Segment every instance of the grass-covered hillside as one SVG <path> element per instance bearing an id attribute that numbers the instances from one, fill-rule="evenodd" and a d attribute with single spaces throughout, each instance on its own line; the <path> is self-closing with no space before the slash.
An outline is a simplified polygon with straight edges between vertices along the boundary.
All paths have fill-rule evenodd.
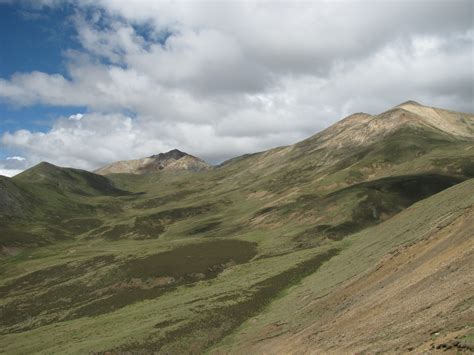
<path id="1" fill-rule="evenodd" d="M 179 169 L 140 174 L 119 173 L 104 176 L 43 163 L 13 178 L 0 177 L 0 350 L 16 354 L 34 353 L 149 352 L 168 353 L 246 353 L 428 351 L 449 347 L 460 351 L 473 349 L 473 270 L 474 116 L 423 106 L 410 101 L 378 115 L 354 114 L 320 133 L 294 145 L 235 158 L 211 169 Z"/>

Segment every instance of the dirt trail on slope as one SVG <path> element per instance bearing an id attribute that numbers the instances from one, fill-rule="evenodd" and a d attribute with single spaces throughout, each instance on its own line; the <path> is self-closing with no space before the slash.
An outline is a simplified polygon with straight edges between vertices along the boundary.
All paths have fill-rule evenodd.
<path id="1" fill-rule="evenodd" d="M 409 245 L 401 246 L 382 258 L 376 267 L 356 280 L 343 284 L 324 297 L 310 302 L 307 307 L 320 316 L 313 323 L 302 330 L 295 333 L 288 332 L 250 345 L 250 349 L 238 349 L 248 353 L 316 353 L 403 352 L 446 351 L 455 353 L 459 351 L 474 351 L 471 345 L 462 340 L 463 336 L 473 332 L 474 316 L 474 245 L 474 208 L 472 207 L 450 224 L 440 227 L 427 237 Z"/>

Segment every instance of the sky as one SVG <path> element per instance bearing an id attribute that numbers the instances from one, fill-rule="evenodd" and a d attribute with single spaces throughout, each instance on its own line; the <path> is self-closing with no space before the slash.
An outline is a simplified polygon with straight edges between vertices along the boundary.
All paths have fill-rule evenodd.
<path id="1" fill-rule="evenodd" d="M 50 0 L 0 0 L 0 175 L 12 176 L 42 161 L 47 161 L 57 165 L 91 170 L 115 161 L 143 157 L 177 148 L 215 164 L 239 155 L 294 143 L 312 135 L 354 112 L 379 113 L 408 100 L 464 112 L 474 112 L 474 2 L 461 0 L 270 1 Z"/>

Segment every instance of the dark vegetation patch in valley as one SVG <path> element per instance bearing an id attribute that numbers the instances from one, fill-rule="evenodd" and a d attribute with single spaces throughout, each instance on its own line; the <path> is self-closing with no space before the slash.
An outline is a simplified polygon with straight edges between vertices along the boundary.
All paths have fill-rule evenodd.
<path id="1" fill-rule="evenodd" d="M 36 234 L 20 230 L 15 228 L 11 228 L 7 226 L 0 226 L 0 247 L 20 247 L 27 246 L 31 247 L 36 246 L 42 246 L 46 245 L 50 242 L 45 238 Z"/>
<path id="2" fill-rule="evenodd" d="M 153 255 L 140 259 L 135 259 L 128 262 L 125 267 L 126 273 L 130 278 L 143 278 L 141 279 L 169 276 L 179 279 L 185 280 L 190 275 L 200 273 L 204 274 L 206 279 L 214 277 L 220 272 L 222 266 L 231 261 L 236 264 L 240 264 L 249 261 L 252 257 L 256 255 L 256 244 L 244 241 L 233 239 L 229 239 L 223 240 L 217 239 L 212 241 L 195 244 L 184 245 L 163 253 Z"/>
<path id="3" fill-rule="evenodd" d="M 152 214 L 135 217 L 133 224 L 119 224 L 112 227 L 101 235 L 106 239 L 113 240 L 123 239 L 133 234 L 133 239 L 151 239 L 158 238 L 166 229 L 170 225 L 178 221 L 204 214 L 213 210 L 214 205 L 210 204 L 204 204 L 206 205 L 184 207 L 165 210 Z"/>
<path id="4" fill-rule="evenodd" d="M 30 248 L 49 245 L 57 241 L 71 240 L 74 235 L 64 230 L 57 227 L 52 223 L 37 224 L 34 229 L 28 223 L 28 221 L 21 220 L 10 221 L 4 221 L 0 220 L 0 248 L 4 247 L 9 248 L 13 247 L 24 248 Z"/>
<path id="5" fill-rule="evenodd" d="M 62 227 L 69 232 L 77 235 L 82 234 L 97 228 L 101 227 L 103 223 L 100 219 L 94 218 L 75 218 L 66 220 L 62 223 Z"/>
<path id="6" fill-rule="evenodd" d="M 179 220 L 192 217 L 206 213 L 211 211 L 214 205 L 208 204 L 204 204 L 206 205 L 192 206 L 179 208 L 169 209 L 152 214 L 147 216 L 143 216 L 144 219 L 151 219 L 157 221 L 162 221 L 167 224 L 172 223 Z"/>
<path id="7" fill-rule="evenodd" d="M 260 312 L 276 298 L 278 297 L 280 292 L 291 286 L 296 284 L 305 277 L 313 273 L 326 261 L 338 254 L 339 249 L 332 249 L 308 260 L 301 262 L 294 267 L 274 276 L 255 284 L 249 292 L 249 296 L 235 303 L 219 306 L 211 310 L 205 310 L 199 316 L 199 320 L 189 322 L 176 329 L 171 330 L 162 335 L 150 336 L 148 340 L 143 342 L 132 342 L 111 350 L 121 352 L 152 353 L 156 352 L 165 353 L 181 353 L 189 351 L 189 345 L 198 353 L 202 352 L 210 347 L 228 335 L 242 323 Z M 181 342 L 182 338 L 191 338 L 191 342 L 185 345 Z"/>
<path id="8" fill-rule="evenodd" d="M 171 250 L 137 259 L 129 259 L 117 266 L 117 259 L 111 255 L 100 256 L 80 263 L 68 263 L 37 271 L 21 277 L 0 288 L 0 297 L 5 298 L 15 296 L 14 300 L 0 306 L 0 326 L 5 327 L 0 333 L 7 333 L 23 331 L 59 321 L 89 316 L 94 316 L 114 311 L 134 303 L 148 299 L 153 299 L 182 285 L 191 285 L 196 282 L 214 278 L 227 267 L 247 262 L 257 254 L 256 244 L 240 240 L 231 239 L 227 240 L 216 240 L 195 244 L 182 245 Z M 105 273 L 100 271 L 104 267 L 108 267 Z M 92 277 L 93 283 L 86 281 Z"/>
<path id="9" fill-rule="evenodd" d="M 4 285 L 0 286 L 0 298 L 4 298 L 15 295 L 23 295 L 37 288 L 49 287 L 79 277 L 89 271 L 114 262 L 115 258 L 113 255 L 102 255 L 80 262 L 73 262 L 53 266 L 36 271 L 17 278 Z"/>
<path id="10" fill-rule="evenodd" d="M 135 234 L 135 239 L 151 239 L 159 237 L 165 230 L 167 225 L 172 223 L 175 221 L 171 221 L 163 216 L 161 213 L 153 214 L 154 215 L 136 217 L 135 220 L 134 227 L 130 230 Z"/>
<path id="11" fill-rule="evenodd" d="M 146 209 L 157 208 L 168 203 L 173 202 L 179 201 L 184 198 L 194 194 L 201 190 L 180 190 L 180 191 L 170 194 L 162 196 L 151 198 L 144 201 L 139 202 L 135 203 L 133 207 L 137 209 Z"/>
<path id="12" fill-rule="evenodd" d="M 16 297 L 13 301 L 0 306 L 0 326 L 13 328 L 0 331 L 3 334 L 31 329 L 60 320 L 58 312 L 69 310 L 71 306 L 87 300 L 91 296 L 90 289 L 79 279 L 89 272 L 93 272 L 114 262 L 116 258 L 112 255 L 103 255 L 81 262 L 74 262 L 54 266 L 33 272 L 18 278 L 5 285 L 0 287 L 0 298 Z M 34 318 L 43 313 L 49 313 L 47 318 L 38 320 Z"/>
<path id="13" fill-rule="evenodd" d="M 92 316 L 109 312 L 146 299 L 152 299 L 181 285 L 188 285 L 203 280 L 207 280 L 215 277 L 226 268 L 233 265 L 248 262 L 256 253 L 256 244 L 233 239 L 231 240 L 215 240 L 203 243 L 184 245 L 169 251 L 144 257 L 140 259 L 133 259 L 128 261 L 115 272 L 120 276 L 120 284 L 116 284 L 113 288 L 106 290 L 103 298 L 92 302 L 80 308 L 74 313 L 74 317 L 87 316 Z"/>

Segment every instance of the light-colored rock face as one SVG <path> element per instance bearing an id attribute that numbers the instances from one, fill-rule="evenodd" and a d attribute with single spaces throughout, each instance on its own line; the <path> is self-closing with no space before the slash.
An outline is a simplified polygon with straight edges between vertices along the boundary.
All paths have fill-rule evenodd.
<path id="1" fill-rule="evenodd" d="M 437 131 L 460 138 L 467 139 L 474 139 L 474 115 L 456 112 L 425 106 L 412 101 L 408 101 L 378 115 L 371 115 L 363 113 L 354 114 L 343 119 L 327 129 L 303 142 L 317 142 L 317 149 L 326 148 L 338 149 L 343 147 L 358 146 L 372 143 L 404 127 L 417 127 L 430 128 Z"/>
<path id="2" fill-rule="evenodd" d="M 162 153 L 148 157 L 140 159 L 121 161 L 116 162 L 95 171 L 95 173 L 103 175 L 121 173 L 140 174 L 144 174 L 162 171 L 198 171 L 207 170 L 211 168 L 209 164 L 203 160 L 175 149 L 166 153 Z"/>
<path id="3" fill-rule="evenodd" d="M 425 106 L 411 102 L 409 102 L 398 106 L 401 108 L 422 117 L 424 124 L 428 125 L 453 135 L 468 138 L 474 138 L 474 116 L 472 115 Z"/>

